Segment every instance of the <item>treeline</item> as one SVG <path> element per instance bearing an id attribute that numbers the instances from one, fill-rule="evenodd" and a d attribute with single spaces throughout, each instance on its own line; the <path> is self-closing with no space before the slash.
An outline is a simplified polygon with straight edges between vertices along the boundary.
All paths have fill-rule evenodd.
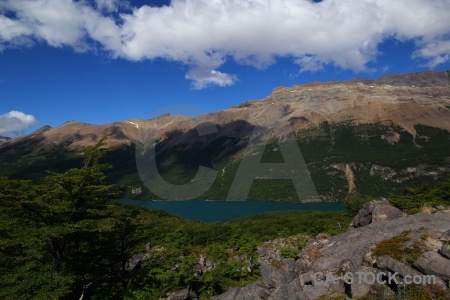
<path id="1" fill-rule="evenodd" d="M 402 189 L 400 193 L 396 194 L 391 194 L 387 197 L 390 203 L 408 214 L 412 214 L 422 212 L 426 210 L 432 210 L 440 206 L 446 207 L 450 206 L 450 175 L 447 179 L 435 187 L 428 185 L 424 185 Z M 356 214 L 366 202 L 373 200 L 375 197 L 355 192 L 350 194 L 345 198 L 344 203 L 351 214 Z"/>
<path id="2" fill-rule="evenodd" d="M 256 248 L 261 242 L 302 232 L 312 236 L 320 232 L 338 233 L 344 230 L 351 219 L 345 212 L 315 213 L 293 212 L 273 213 L 221 223 L 206 224 L 202 222 L 188 221 L 161 211 L 117 203 L 112 201 L 121 191 L 115 186 L 108 183 L 104 174 L 111 166 L 100 161 L 107 151 L 102 149 L 103 141 L 95 146 L 86 148 L 82 167 L 71 169 L 61 174 L 52 172 L 41 182 L 0 178 L 0 298 L 9 299 L 156 299 L 189 286 L 203 299 L 225 291 L 229 286 L 242 286 L 255 280 L 259 277 L 256 254 Z M 134 265 L 129 262 L 138 253 L 141 261 Z M 210 264 L 209 269 L 199 264 L 201 258 Z"/>

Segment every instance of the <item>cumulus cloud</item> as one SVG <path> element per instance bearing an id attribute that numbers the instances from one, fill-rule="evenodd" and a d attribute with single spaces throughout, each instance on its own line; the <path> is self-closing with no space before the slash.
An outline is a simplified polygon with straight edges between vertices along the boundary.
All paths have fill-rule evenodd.
<path id="1" fill-rule="evenodd" d="M 0 115 L 0 135 L 12 137 L 17 136 L 23 134 L 26 129 L 34 125 L 38 122 L 33 115 L 27 115 L 22 112 L 18 111 L 11 111 L 11 112 Z"/>
<path id="2" fill-rule="evenodd" d="M 306 0 L 172 0 L 170 5 L 161 7 L 143 6 L 131 9 L 120 7 L 121 0 L 78 1 L 72 0 L 3 0 L 0 4 L 0 48 L 31 40 L 44 41 L 54 47 L 70 46 L 79 51 L 86 51 L 96 46 L 114 56 L 136 61 L 159 58 L 180 62 L 190 67 L 185 77 L 193 82 L 194 88 L 200 89 L 213 85 L 224 86 L 231 85 L 239 78 L 234 74 L 226 74 L 219 69 L 228 60 L 260 68 L 264 68 L 274 63 L 277 57 L 293 57 L 293 63 L 298 64 L 301 71 L 318 71 L 329 63 L 339 68 L 357 71 L 367 71 L 367 64 L 377 59 L 378 45 L 389 37 L 402 41 L 413 40 L 416 44 L 415 57 L 425 60 L 431 68 L 450 60 L 450 22 L 448 16 L 450 0 L 326 0 L 316 3 Z"/>

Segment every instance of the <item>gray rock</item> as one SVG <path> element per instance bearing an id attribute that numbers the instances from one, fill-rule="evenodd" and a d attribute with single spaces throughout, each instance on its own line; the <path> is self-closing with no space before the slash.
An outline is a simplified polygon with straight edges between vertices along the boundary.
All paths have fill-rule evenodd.
<path id="1" fill-rule="evenodd" d="M 188 288 L 186 288 L 169 296 L 167 299 L 168 300 L 195 300 L 197 299 L 197 295 L 192 291 Z"/>
<path id="2" fill-rule="evenodd" d="M 371 201 L 364 204 L 363 206 L 354 218 L 351 223 L 349 227 L 350 228 L 356 228 L 370 224 L 372 221 L 372 213 L 375 208 L 380 205 L 390 205 L 390 204 L 386 199 L 382 198 L 383 199 Z"/>
<path id="3" fill-rule="evenodd" d="M 367 283 L 364 279 L 363 277 L 361 281 L 356 275 L 353 282 L 350 287 L 350 291 L 352 298 L 361 298 L 367 296 L 370 291 L 372 287 L 376 282 L 372 283 Z M 379 270 L 369 267 L 361 266 L 357 271 L 353 271 L 352 274 L 358 274 L 355 272 L 378 274 Z"/>
<path id="4" fill-rule="evenodd" d="M 428 275 L 434 275 L 439 277 L 446 281 L 450 281 L 450 260 L 442 256 L 438 253 L 434 251 L 430 251 L 422 254 L 416 262 L 414 262 L 414 266 L 424 273 Z"/>
<path id="5" fill-rule="evenodd" d="M 405 277 L 407 275 L 413 276 L 421 274 L 415 270 L 407 265 L 396 260 L 389 256 L 385 255 L 386 256 L 377 257 L 376 262 L 377 267 L 381 270 L 390 272 L 395 273 L 397 272 L 401 277 Z"/>
<path id="6" fill-rule="evenodd" d="M 440 254 L 449 259 L 450 259 L 450 243 L 444 243 L 441 248 L 440 250 Z"/>
<path id="7" fill-rule="evenodd" d="M 286 300 L 297 299 L 301 299 L 301 298 L 294 296 L 297 294 L 302 291 L 297 281 L 294 281 L 289 284 L 285 284 L 281 285 L 274 290 L 268 299 L 269 300 Z"/>
<path id="8" fill-rule="evenodd" d="M 425 229 L 429 239 L 439 239 L 444 231 L 450 230 L 450 216 L 442 214 L 417 214 L 383 222 L 376 222 L 362 227 L 356 228 L 335 236 L 318 236 L 305 247 L 299 254 L 296 260 L 282 260 L 280 268 L 261 268 L 262 280 L 239 290 L 233 289 L 213 300 L 222 300 L 265 299 L 272 300 L 317 299 L 323 296 L 324 300 L 340 293 L 345 292 L 343 282 L 333 285 L 328 284 L 322 285 L 315 284 L 314 277 L 315 272 L 339 274 L 346 271 L 350 268 L 352 272 L 356 270 L 370 270 L 377 273 L 377 269 L 364 266 L 364 256 L 383 240 L 392 238 L 406 231 L 417 232 L 409 237 L 416 242 L 424 235 L 420 232 Z M 408 266 L 387 257 L 380 257 L 375 260 L 375 266 L 383 270 L 391 270 L 400 274 L 417 273 Z M 373 285 L 350 286 L 349 292 L 355 295 L 374 295 L 380 287 Z M 433 253 L 439 256 L 438 266 L 431 265 L 430 269 L 437 272 L 445 278 L 448 278 L 441 273 L 450 272 L 450 268 L 444 264 L 442 260 L 450 263 L 448 259 L 435 252 Z M 441 284 L 437 285 L 442 288 L 446 283 L 438 280 Z M 429 266 L 430 262 L 426 261 L 423 267 Z M 423 264 L 418 259 L 418 266 Z"/>
<path id="9" fill-rule="evenodd" d="M 320 299 L 318 298 L 329 296 L 329 286 L 328 284 L 325 284 L 321 285 L 313 286 L 309 285 L 304 287 L 301 291 L 296 294 L 296 298 L 298 299 L 313 300 Z"/>
<path id="10" fill-rule="evenodd" d="M 293 269 L 294 263 L 294 259 L 289 261 L 284 261 L 282 265 L 278 268 L 271 266 L 260 269 L 262 277 L 263 275 L 264 281 L 267 285 L 271 287 L 275 287 L 284 283 L 288 283 L 295 279 L 296 275 Z"/>
<path id="11" fill-rule="evenodd" d="M 220 295 L 211 297 L 211 300 L 232 300 L 236 299 L 236 297 L 240 290 L 240 288 L 235 287 L 230 289 L 224 293 Z"/>
<path id="12" fill-rule="evenodd" d="M 238 293 L 236 295 L 234 299 L 239 300 L 262 300 L 260 299 L 266 300 L 268 299 L 271 293 L 272 292 L 268 289 L 264 287 L 264 283 L 260 281 L 255 282 L 240 289 Z"/>
<path id="13" fill-rule="evenodd" d="M 212 261 L 208 260 L 207 259 L 204 255 L 201 254 L 199 258 L 198 264 L 199 266 L 199 273 L 203 274 L 204 273 L 211 270 L 215 267 L 215 265 Z"/>
<path id="14" fill-rule="evenodd" d="M 142 253 L 132 256 L 131 258 L 126 264 L 125 266 L 125 270 L 130 271 L 132 271 L 138 267 L 146 255 L 147 254 Z"/>
<path id="15" fill-rule="evenodd" d="M 367 295 L 367 299 L 397 299 L 397 298 L 394 291 L 389 288 L 386 284 L 377 284 L 373 285 L 370 291 Z"/>
<path id="16" fill-rule="evenodd" d="M 312 271 L 310 271 L 306 273 L 300 275 L 298 279 L 298 284 L 299 282 L 300 287 L 304 287 L 306 285 L 313 285 L 314 277 L 314 272 Z"/>
<path id="17" fill-rule="evenodd" d="M 445 232 L 444 232 L 440 238 L 441 241 L 446 242 L 450 242 L 450 230 L 449 230 Z"/>
<path id="18" fill-rule="evenodd" d="M 378 205 L 373 209 L 372 214 L 372 223 L 378 222 L 381 221 L 391 220 L 399 218 L 403 216 L 403 212 L 399 209 L 391 205 Z"/>

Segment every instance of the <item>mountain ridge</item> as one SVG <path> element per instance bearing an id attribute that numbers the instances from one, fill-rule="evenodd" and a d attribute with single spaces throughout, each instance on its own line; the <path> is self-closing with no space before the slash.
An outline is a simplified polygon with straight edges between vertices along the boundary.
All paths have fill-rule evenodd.
<path id="1" fill-rule="evenodd" d="M 315 82 L 287 87 L 275 87 L 271 94 L 261 100 L 250 100 L 225 110 L 201 115 L 194 118 L 182 116 L 160 116 L 149 120 L 134 119 L 99 125 L 70 121 L 54 128 L 44 127 L 30 134 L 9 140 L 4 146 L 34 135 L 40 135 L 52 142 L 70 137 L 78 147 L 94 144 L 104 135 L 111 134 L 108 145 L 113 146 L 124 144 L 129 145 L 139 139 L 139 128 L 158 128 L 161 138 L 167 131 L 180 130 L 185 131 L 207 122 L 220 125 L 237 120 L 244 120 L 273 129 L 285 127 L 289 122 L 294 131 L 317 125 L 324 121 L 335 122 L 352 120 L 358 123 L 373 123 L 394 122 L 415 136 L 414 123 L 450 130 L 450 70 L 448 71 L 432 71 L 386 75 L 377 80 L 355 79 L 345 81 Z M 278 132 L 275 130 L 274 134 L 282 134 L 286 132 L 285 128 Z M 258 116 L 264 108 L 266 114 Z"/>
<path id="2" fill-rule="evenodd" d="M 256 154 L 255 142 L 267 145 L 261 162 L 284 163 L 278 144 L 290 136 L 296 139 L 319 194 L 332 201 L 342 200 L 349 191 L 361 192 L 381 196 L 400 191 L 402 187 L 435 183 L 443 180 L 450 171 L 450 156 L 448 151 L 450 144 L 450 72 L 428 71 L 430 72 L 389 75 L 377 80 L 356 79 L 344 82 L 311 83 L 289 87 L 278 87 L 268 96 L 260 100 L 250 100 L 228 109 L 194 117 L 163 115 L 149 120 L 135 119 L 99 125 L 70 121 L 54 128 L 47 126 L 32 133 L 0 143 L 0 175 L 40 179 L 45 170 L 62 171 L 78 165 L 82 156 L 82 149 L 99 141 L 103 136 L 108 135 L 107 145 L 116 148 L 107 159 L 114 167 L 109 175 L 115 183 L 132 186 L 139 190 L 145 190 L 137 168 L 136 145 L 156 146 L 158 169 L 165 180 L 174 184 L 187 184 L 197 175 L 198 166 L 204 166 L 216 170 L 218 174 L 213 186 L 202 197 L 206 199 L 225 199 L 245 153 Z M 297 197 L 288 182 L 275 181 L 270 184 L 259 178 L 249 198 L 265 200 L 296 201 Z M 126 197 L 141 197 L 147 199 L 160 199 L 157 195 L 143 192 L 141 196 L 127 193 Z"/>
<path id="3" fill-rule="evenodd" d="M 7 141 L 11 139 L 10 137 L 0 136 L 0 143 L 3 142 Z"/>

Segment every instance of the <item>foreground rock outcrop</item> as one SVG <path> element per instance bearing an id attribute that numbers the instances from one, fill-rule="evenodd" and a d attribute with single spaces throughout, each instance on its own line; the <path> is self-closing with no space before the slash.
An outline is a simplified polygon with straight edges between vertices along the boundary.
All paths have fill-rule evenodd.
<path id="1" fill-rule="evenodd" d="M 380 221 L 396 219 L 403 216 L 402 211 L 395 207 L 391 205 L 386 199 L 383 198 L 379 200 L 367 202 L 361 209 L 354 218 L 348 228 L 356 228 Z"/>
<path id="2" fill-rule="evenodd" d="M 275 265 L 261 266 L 262 279 L 242 288 L 232 288 L 222 295 L 214 296 L 212 300 L 234 300 L 266 299 L 270 300 L 315 299 L 325 299 L 339 295 L 353 298 L 371 295 L 393 295 L 400 288 L 406 288 L 408 278 L 431 278 L 426 276 L 434 275 L 432 287 L 445 294 L 449 294 L 450 268 L 450 259 L 446 255 L 450 238 L 450 214 L 420 214 L 403 216 L 385 200 L 367 203 L 354 220 L 351 227 L 347 232 L 332 237 L 324 234 L 319 235 L 309 242 L 295 259 L 283 259 Z M 363 280 L 348 281 L 348 274 L 362 274 Z M 381 284 L 391 276 L 396 280 L 389 280 L 388 284 Z M 366 280 L 372 276 L 384 280 Z M 381 214 L 387 217 L 375 218 Z"/>

